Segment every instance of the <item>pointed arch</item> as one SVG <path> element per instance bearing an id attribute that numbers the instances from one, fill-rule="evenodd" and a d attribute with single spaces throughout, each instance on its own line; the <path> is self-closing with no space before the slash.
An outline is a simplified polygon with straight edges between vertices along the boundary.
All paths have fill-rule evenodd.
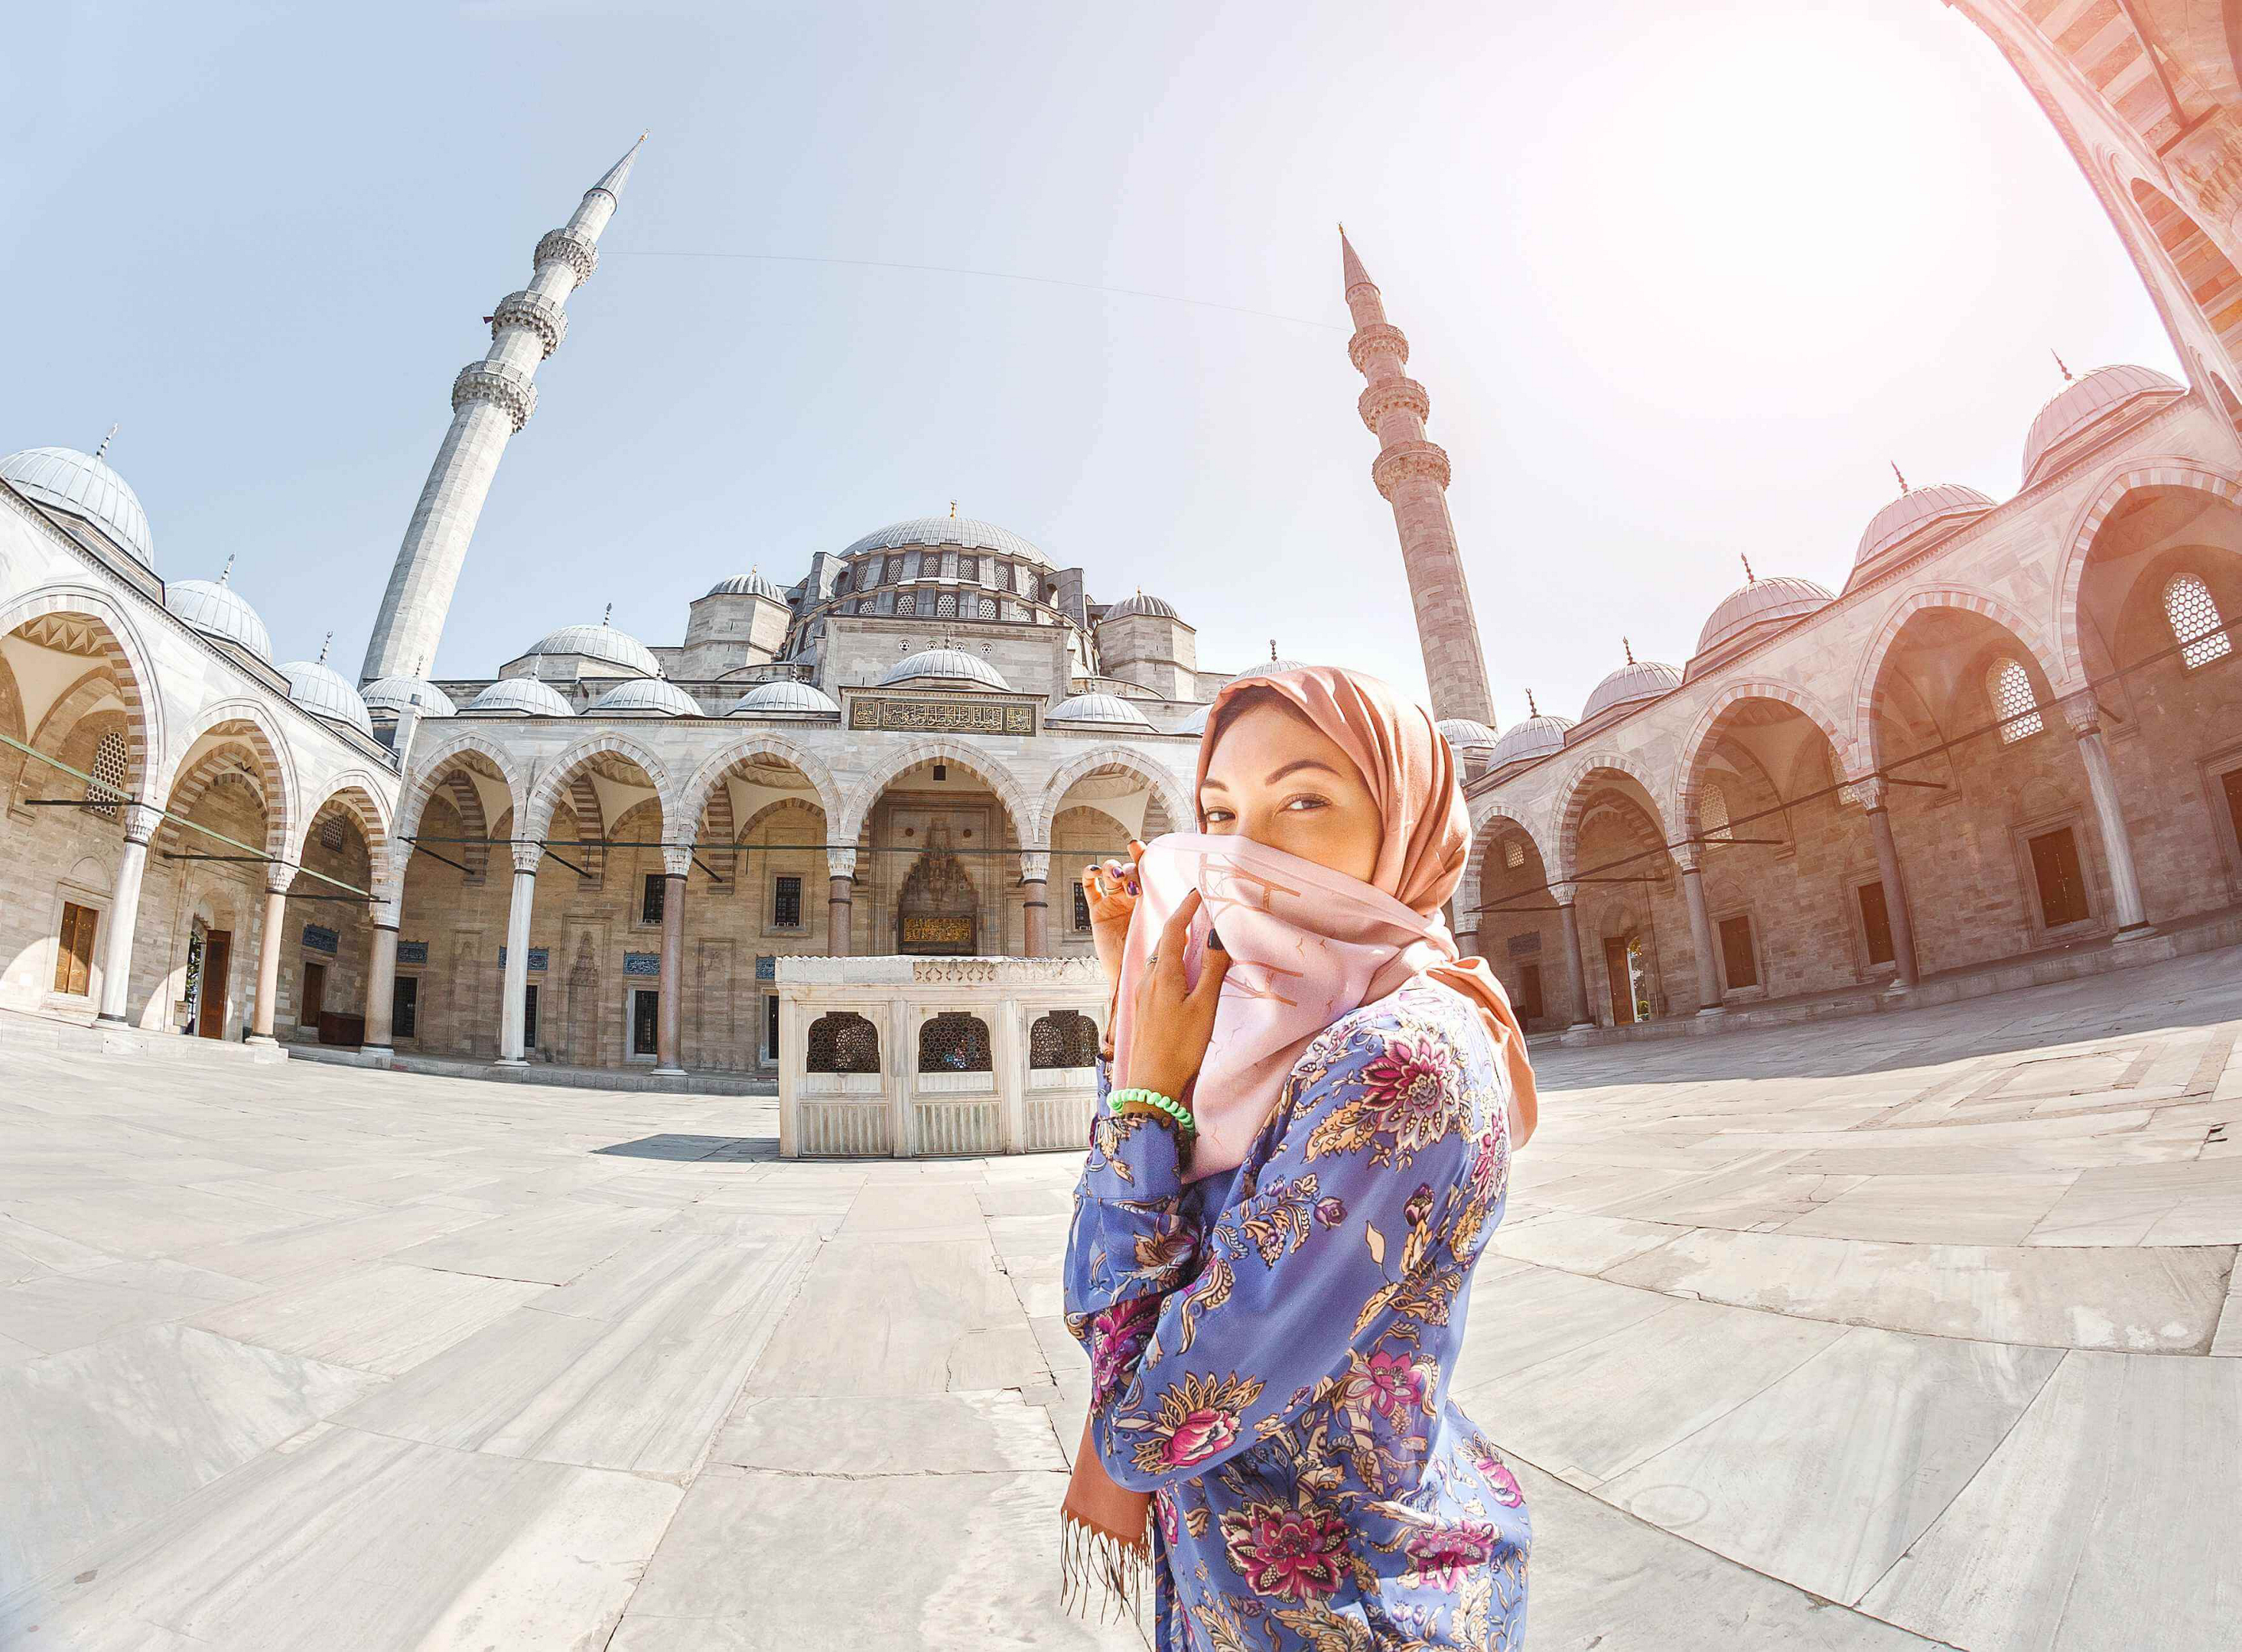
<path id="1" fill-rule="evenodd" d="M 602 755 L 620 755 L 636 765 L 646 776 L 661 816 L 664 839 L 688 843 L 698 823 L 680 821 L 671 811 L 670 778 L 667 766 L 644 744 L 619 732 L 607 731 L 582 739 L 559 755 L 531 789 L 525 821 L 517 836 L 535 841 L 547 836 L 552 815 L 581 766 Z"/>
<path id="2" fill-rule="evenodd" d="M 1460 923 L 1466 913 L 1475 914 L 1484 907 L 1487 856 L 1497 839 L 1510 831 L 1524 837 L 1542 866 L 1544 878 L 1554 878 L 1553 859 L 1541 835 L 1521 813 L 1506 805 L 1483 799 L 1473 802 L 1473 822 L 1470 851 L 1456 898 Z"/>
<path id="3" fill-rule="evenodd" d="M 1910 591 L 1893 602 L 1870 648 L 1863 655 L 1855 678 L 1852 750 L 1854 761 L 1871 769 L 1882 762 L 1877 734 L 1878 690 L 1886 662 L 1910 618 L 1927 610 L 1946 608 L 1974 614 L 2009 630 L 2056 694 L 2066 692 L 2078 680 L 2063 668 L 2045 630 L 2005 601 L 1981 589 L 1950 584 Z M 1849 772 L 1848 778 L 1857 777 L 1861 770 Z"/>
<path id="4" fill-rule="evenodd" d="M 2079 594 L 2090 555 L 2105 523 L 2134 494 L 2163 490 L 2192 491 L 2242 509 L 2242 476 L 2194 459 L 2172 455 L 2129 466 L 2111 475 L 2082 512 L 2071 533 L 2054 587 L 2055 611 L 2052 617 L 2066 683 L 2083 682 L 2086 675 L 2079 622 Z"/>
<path id="5" fill-rule="evenodd" d="M 158 794 L 154 778 L 171 760 L 163 704 L 155 689 L 157 680 L 151 651 L 131 617 L 109 594 L 93 587 L 58 582 L 23 594 L 0 609 L 0 637 L 44 620 L 90 621 L 87 636 L 93 651 L 115 674 L 126 710 L 128 789 L 145 799 Z"/>
<path id="6" fill-rule="evenodd" d="M 1038 815 L 1031 824 L 1033 843 L 1048 844 L 1064 799 L 1072 786 L 1101 768 L 1123 767 L 1144 780 L 1161 801 L 1178 829 L 1196 822 L 1196 810 L 1184 783 L 1167 768 L 1142 751 L 1118 743 L 1098 746 L 1073 756 L 1053 774 L 1040 793 Z"/>
<path id="7" fill-rule="evenodd" d="M 109 667 L 104 663 L 90 670 L 66 688 L 45 710 L 37 729 L 24 736 L 29 743 L 44 751 L 57 749 L 68 737 L 68 731 L 102 702 L 116 693 L 116 686 Z"/>
<path id="8" fill-rule="evenodd" d="M 182 763 L 205 736 L 218 736 L 248 749 L 260 770 L 266 820 L 266 852 L 278 860 L 286 860 L 299 836 L 299 802 L 292 758 L 267 706 L 259 700 L 238 696 L 208 706 L 178 731 L 170 765 Z M 168 766 L 153 800 L 177 812 L 185 812 L 184 806 L 169 801 L 179 789 L 179 775 Z"/>
<path id="9" fill-rule="evenodd" d="M 1015 781 L 991 760 L 991 754 L 945 736 L 916 741 L 893 752 L 871 771 L 848 802 L 831 841 L 842 845 L 853 843 L 861 834 L 878 798 L 897 777 L 917 764 L 936 761 L 957 763 L 983 781 L 1008 812 L 1012 829 L 1024 844 L 1032 843 L 1037 814 Z"/>
<path id="10" fill-rule="evenodd" d="M 702 762 L 679 790 L 675 802 L 675 817 L 695 832 L 723 778 L 735 768 L 760 755 L 775 756 L 794 767 L 810 782 L 829 825 L 840 818 L 842 807 L 842 789 L 829 767 L 808 747 L 772 731 L 758 731 L 731 741 Z M 728 812 L 731 801 L 727 794 L 723 806 Z"/>
<path id="11" fill-rule="evenodd" d="M 506 793 L 507 813 L 518 821 L 523 806 L 520 775 L 512 759 L 500 745 L 479 732 L 456 734 L 414 763 L 414 776 L 402 789 L 393 817 L 393 837 L 402 851 L 392 859 L 390 883 L 401 896 L 406 870 L 412 859 L 408 841 L 419 834 L 428 802 L 440 792 L 452 803 L 462 823 L 461 836 L 480 841 L 456 847 L 460 853 L 446 855 L 463 863 L 468 881 L 478 883 L 487 879 L 490 850 L 487 841 L 496 823 L 488 818 L 480 789 L 459 764 L 461 757 L 478 756 L 491 766 Z"/>
<path id="12" fill-rule="evenodd" d="M 1728 683 L 1709 700 L 1683 743 L 1667 805 L 1669 816 L 1687 836 L 1695 822 L 1700 770 L 1722 732 L 1722 722 L 1742 702 L 1762 699 L 1788 706 L 1813 723 L 1824 735 L 1843 773 L 1853 772 L 1855 735 L 1816 695 L 1774 679 L 1751 678 Z"/>
<path id="13" fill-rule="evenodd" d="M 607 834 L 601 802 L 587 769 L 579 768 L 569 776 L 567 789 L 568 801 L 577 821 L 579 839 L 602 838 Z M 574 854 L 582 869 L 579 888 L 588 890 L 604 888 L 604 848 L 580 842 Z"/>
<path id="14" fill-rule="evenodd" d="M 380 789 L 371 775 L 362 770 L 350 770 L 327 782 L 318 802 L 305 811 L 303 826 L 294 841 L 290 858 L 300 864 L 318 821 L 331 810 L 348 815 L 357 825 L 368 850 L 370 882 L 377 888 L 386 880 L 390 856 L 389 816 L 380 799 Z"/>
<path id="15" fill-rule="evenodd" d="M 1575 764 L 1556 792 L 1555 862 L 1550 870 L 1553 882 L 1567 882 L 1578 873 L 1576 862 L 1580 829 L 1600 775 L 1608 784 L 1614 777 L 1632 782 L 1642 796 L 1630 799 L 1643 809 L 1661 843 L 1672 838 L 1659 798 L 1665 790 L 1645 767 L 1617 753 L 1606 752 L 1584 755 Z"/>

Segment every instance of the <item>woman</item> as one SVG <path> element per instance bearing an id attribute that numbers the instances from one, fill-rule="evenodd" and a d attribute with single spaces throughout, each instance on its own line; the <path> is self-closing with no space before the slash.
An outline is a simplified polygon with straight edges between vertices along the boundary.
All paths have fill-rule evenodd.
<path id="1" fill-rule="evenodd" d="M 1084 879 L 1117 990 L 1113 1069 L 1076 1200 L 1065 1270 L 1067 1323 L 1092 1360 L 1091 1407 L 1065 1510 L 1070 1586 L 1097 1575 L 1127 1599 L 1135 1561 L 1153 1569 L 1155 1643 L 1165 1652 L 1374 1652 L 1522 1644 L 1529 1524 L 1517 1483 L 1493 1447 L 1446 1397 L 1463 1333 L 1472 1266 L 1501 1214 L 1510 1150 L 1531 1132 L 1535 1103 L 1522 1037 L 1499 984 L 1479 959 L 1461 962 L 1440 915 L 1465 867 L 1469 822 L 1449 750 L 1426 713 L 1373 679 L 1312 668 L 1245 680 L 1217 695 L 1199 750 L 1198 835 L 1158 839 L 1132 868 L 1088 868 Z"/>

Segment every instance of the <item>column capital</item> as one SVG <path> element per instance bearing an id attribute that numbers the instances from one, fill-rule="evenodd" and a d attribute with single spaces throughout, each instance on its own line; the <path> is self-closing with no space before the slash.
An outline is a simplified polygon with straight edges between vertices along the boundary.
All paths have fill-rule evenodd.
<path id="1" fill-rule="evenodd" d="M 535 876 L 545 853 L 543 844 L 534 843 L 514 842 L 510 846 L 514 870 L 518 874 L 525 873 Z"/>
<path id="2" fill-rule="evenodd" d="M 2100 733 L 2102 720 L 2102 708 L 2097 697 L 2090 688 L 2065 696 L 2060 702 L 2066 724 L 2074 735 L 2081 738 Z"/>
<path id="3" fill-rule="evenodd" d="M 280 862 L 268 862 L 264 868 L 264 881 L 267 895 L 285 895 L 292 888 L 299 870 L 296 866 Z"/>
<path id="4" fill-rule="evenodd" d="M 1703 846 L 1696 843 L 1685 843 L 1674 846 L 1669 851 L 1678 869 L 1685 877 L 1701 876 L 1703 851 Z"/>
<path id="5" fill-rule="evenodd" d="M 1854 800 L 1868 811 L 1879 812 L 1887 809 L 1889 799 L 1888 783 L 1882 776 L 1872 776 L 1845 782 Z"/>
<path id="6" fill-rule="evenodd" d="M 1020 875 L 1023 882 L 1048 882 L 1051 856 L 1049 851 L 1022 851 L 1020 857 Z"/>
<path id="7" fill-rule="evenodd" d="M 844 848 L 828 848 L 829 876 L 853 879 L 856 876 L 858 850 L 855 846 Z"/>
<path id="8" fill-rule="evenodd" d="M 139 802 L 128 802 L 118 805 L 119 816 L 123 823 L 126 842 L 146 848 L 164 819 L 161 811 L 154 806 Z"/>
<path id="9" fill-rule="evenodd" d="M 1570 881 L 1552 882 L 1547 887 L 1547 892 L 1553 903 L 1561 906 L 1571 906 L 1574 904 L 1579 887 L 1577 883 Z"/>
<path id="10" fill-rule="evenodd" d="M 688 875 L 693 863 L 694 850 L 692 845 L 665 844 L 661 850 L 665 876 L 684 879 Z"/>

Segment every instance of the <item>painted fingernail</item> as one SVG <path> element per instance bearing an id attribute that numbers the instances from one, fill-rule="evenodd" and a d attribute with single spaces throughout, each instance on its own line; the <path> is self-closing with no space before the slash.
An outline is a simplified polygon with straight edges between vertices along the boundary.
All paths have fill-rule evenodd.
<path id="1" fill-rule="evenodd" d="M 1215 950 L 1226 951 L 1226 947 L 1217 930 L 1210 928 L 1207 944 Z"/>

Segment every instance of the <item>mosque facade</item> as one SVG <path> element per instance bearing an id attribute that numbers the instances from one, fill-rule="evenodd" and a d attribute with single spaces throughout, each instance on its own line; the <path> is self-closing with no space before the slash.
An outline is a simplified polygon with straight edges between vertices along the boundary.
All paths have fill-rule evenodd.
<path id="1" fill-rule="evenodd" d="M 355 682 L 319 656 L 277 665 L 264 625 L 228 576 L 164 579 L 145 512 L 104 452 L 32 447 L 0 460 L 0 1004 L 131 1039 L 160 1034 L 352 1044 L 373 1053 L 675 1074 L 767 1071 L 780 1032 L 775 960 L 789 954 L 1087 956 L 1091 941 L 1071 876 L 1083 863 L 1191 822 L 1190 777 L 1209 699 L 1243 670 L 1202 668 L 1191 624 L 1159 597 L 1098 589 L 1093 574 L 1010 528 L 949 513 L 896 522 L 782 568 L 725 571 L 685 613 L 678 642 L 641 641 L 590 614 L 533 639 L 483 677 L 428 675 L 480 514 L 628 187 L 634 147 L 533 251 L 530 282 L 493 307 L 490 350 L 453 380 L 451 420 L 404 536 Z M 1446 495 L 1451 469 L 1379 290 L 1342 232 L 1341 274 L 1375 485 L 1393 507 L 1436 715 L 1464 761 L 1476 835 L 1454 924 L 1476 937 L 1538 1029 L 1684 1023 L 1865 988 L 1922 994 L 1961 970 L 2037 967 L 2092 946 L 2167 948 L 2241 937 L 2242 687 L 2227 628 L 2242 599 L 2242 440 L 2237 438 L 2242 144 L 2225 148 L 2242 95 L 2223 43 L 2151 39 L 2179 3 L 2113 11 L 2144 44 L 2130 57 L 2098 6 L 1965 6 L 2024 75 L 2085 167 L 2188 365 L 2186 383 L 2125 366 L 2078 373 L 2031 423 L 2021 491 L 2003 501 L 1955 486 L 1909 487 L 1868 527 L 1842 591 L 1768 567 L 1719 606 L 1681 666 L 1625 658 L 1574 719 L 1539 713 L 1500 729 Z M 969 1016 L 921 1031 L 920 1067 L 987 1062 Z M 1086 1029 L 1055 1013 L 1030 1031 L 1037 1062 L 1072 1063 Z M 850 1071 L 844 1025 L 809 1060 Z"/>

